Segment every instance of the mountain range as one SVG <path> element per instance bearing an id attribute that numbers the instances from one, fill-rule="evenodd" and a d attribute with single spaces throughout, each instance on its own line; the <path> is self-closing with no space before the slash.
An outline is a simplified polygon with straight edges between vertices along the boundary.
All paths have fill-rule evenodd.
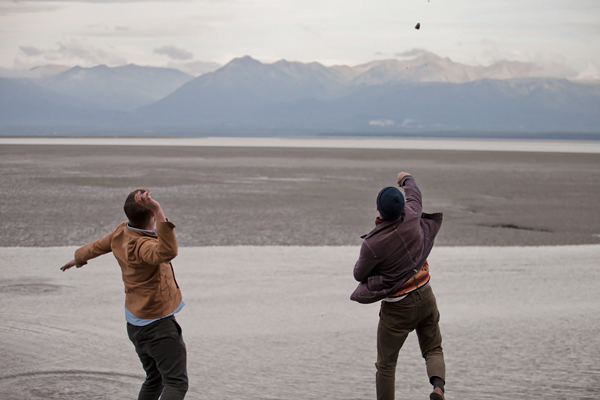
<path id="1" fill-rule="evenodd" d="M 174 69 L 135 66 L 82 68 L 78 67 L 46 74 L 38 79 L 0 79 L 0 134 L 7 135 L 55 133 L 59 134 L 148 135 L 309 135 L 322 134 L 381 135 L 479 132 L 483 135 L 502 132 L 515 136 L 544 132 L 559 132 L 563 134 L 600 134 L 600 83 L 568 80 L 575 72 L 559 66 L 543 68 L 532 63 L 500 62 L 487 67 L 459 64 L 431 53 L 425 53 L 411 59 L 378 61 L 356 66 L 325 66 L 321 64 L 280 61 L 270 64 L 260 62 L 248 56 L 234 59 L 223 67 L 195 78 Z"/>

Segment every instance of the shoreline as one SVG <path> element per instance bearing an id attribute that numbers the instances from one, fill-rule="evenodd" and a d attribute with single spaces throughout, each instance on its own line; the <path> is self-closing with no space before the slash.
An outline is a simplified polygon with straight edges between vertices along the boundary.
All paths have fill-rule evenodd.
<path id="1" fill-rule="evenodd" d="M 572 141 L 519 139 L 467 139 L 405 138 L 332 138 L 254 137 L 207 137 L 190 138 L 178 137 L 144 138 L 60 137 L 56 138 L 40 137 L 36 138 L 26 137 L 0 137 L 0 145 L 47 145 L 70 146 L 149 146 L 172 147 L 207 147 L 272 148 L 351 149 L 375 149 L 469 151 L 522 152 L 561 153 L 577 153 L 600 154 L 600 141 Z"/>

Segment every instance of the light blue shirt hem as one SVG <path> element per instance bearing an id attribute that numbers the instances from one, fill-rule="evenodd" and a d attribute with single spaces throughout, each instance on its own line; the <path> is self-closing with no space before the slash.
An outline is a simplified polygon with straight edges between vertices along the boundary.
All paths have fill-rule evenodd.
<path id="1" fill-rule="evenodd" d="M 171 316 L 178 312 L 182 309 L 185 304 L 183 300 L 182 300 L 176 309 L 171 313 L 160 318 L 152 319 L 142 319 L 135 317 L 125 306 L 125 317 L 127 322 L 132 325 L 137 326 L 145 326 L 150 324 L 154 322 Z"/>

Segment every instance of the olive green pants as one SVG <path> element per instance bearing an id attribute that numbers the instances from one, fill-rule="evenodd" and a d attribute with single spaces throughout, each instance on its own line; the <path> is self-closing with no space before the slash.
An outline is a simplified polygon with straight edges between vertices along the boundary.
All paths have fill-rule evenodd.
<path id="1" fill-rule="evenodd" d="M 378 400 L 395 400 L 395 373 L 397 360 L 399 352 L 410 332 L 416 330 L 422 355 L 425 359 L 427 372 L 430 382 L 432 377 L 439 377 L 445 381 L 445 365 L 442 347 L 442 338 L 439 326 L 440 315 L 437 306 L 436 299 L 430 286 L 411 293 L 405 298 L 397 302 L 388 302 L 382 301 L 377 336 L 377 349 L 378 353 L 377 362 L 376 387 Z"/>

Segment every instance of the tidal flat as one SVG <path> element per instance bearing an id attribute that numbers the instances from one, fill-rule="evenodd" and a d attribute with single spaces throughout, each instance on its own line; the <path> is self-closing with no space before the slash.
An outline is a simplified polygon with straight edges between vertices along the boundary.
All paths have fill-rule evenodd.
<path id="1" fill-rule="evenodd" d="M 597 399 L 600 394 L 600 217 L 600 154 L 551 151 L 436 150 L 384 148 L 329 148 L 225 146 L 19 145 L 0 145 L 0 352 L 1 356 L 0 389 L 2 399 L 136 399 L 144 374 L 125 329 L 123 284 L 118 266 L 111 254 L 95 259 L 81 269 L 59 271 L 77 247 L 106 234 L 124 219 L 122 204 L 128 192 L 139 187 L 149 187 L 176 228 L 180 251 L 173 264 L 187 306 L 177 315 L 187 344 L 190 388 L 186 399 L 355 400 L 375 397 L 375 339 L 379 304 L 361 305 L 348 300 L 356 284 L 351 274 L 363 235 L 374 226 L 376 196 L 381 187 L 394 185 L 397 171 L 412 172 L 423 194 L 425 212 L 444 212 L 444 222 L 430 258 L 432 285 L 439 304 L 447 370 L 447 399 L 530 399 L 542 396 L 557 399 Z M 414 333 L 400 352 L 397 375 L 397 399 L 427 398 L 430 389 Z"/>
<path id="2" fill-rule="evenodd" d="M 114 145 L 0 145 L 0 190 L 1 246 L 78 246 L 106 234 L 125 218 L 121 207 L 128 192 L 140 187 L 149 188 L 165 210 L 167 217 L 177 225 L 178 242 L 181 246 L 242 245 L 360 245 L 361 236 L 373 227 L 376 214 L 375 199 L 380 188 L 396 185 L 396 173 L 404 170 L 413 174 L 423 194 L 424 212 L 444 212 L 444 222 L 436 243 L 445 246 L 497 246 L 591 244 L 600 244 L 600 153 L 398 149 L 246 147 Z"/>

